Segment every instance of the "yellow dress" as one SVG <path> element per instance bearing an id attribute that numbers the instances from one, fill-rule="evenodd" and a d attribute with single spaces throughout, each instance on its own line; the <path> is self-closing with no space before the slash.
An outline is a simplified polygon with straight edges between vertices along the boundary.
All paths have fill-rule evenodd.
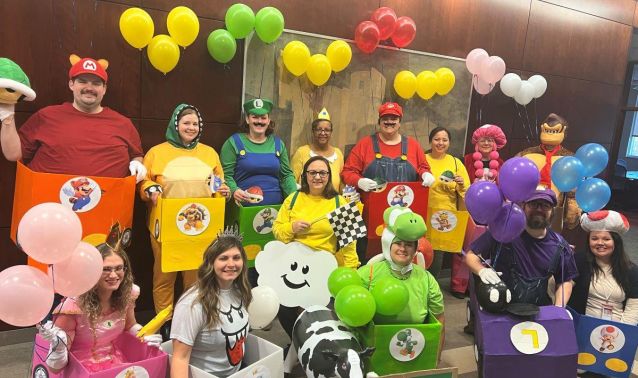
<path id="1" fill-rule="evenodd" d="M 435 159 L 430 154 L 426 154 L 426 159 L 429 165 L 435 180 L 434 184 L 430 187 L 429 194 L 429 199 L 428 206 L 434 208 L 448 210 L 456 210 L 457 195 L 463 200 L 470 184 L 468 174 L 463 162 L 451 155 L 447 154 L 441 159 Z M 450 171 L 454 174 L 463 177 L 464 185 L 459 185 L 454 182 L 447 182 L 441 179 L 441 175 L 446 171 Z"/>

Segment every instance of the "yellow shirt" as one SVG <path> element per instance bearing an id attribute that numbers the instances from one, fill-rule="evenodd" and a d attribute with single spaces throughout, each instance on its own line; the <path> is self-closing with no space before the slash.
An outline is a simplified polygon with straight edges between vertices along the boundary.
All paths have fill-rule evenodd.
<path id="1" fill-rule="evenodd" d="M 429 199 L 428 206 L 433 208 L 449 210 L 457 210 L 456 206 L 457 200 L 457 193 L 460 198 L 459 200 L 464 199 L 465 195 L 470 184 L 467 171 L 462 161 L 456 158 L 451 155 L 447 154 L 441 159 L 435 159 L 430 154 L 426 154 L 426 159 L 429 165 L 435 180 L 434 184 L 429 188 Z M 464 185 L 459 185 L 453 181 L 448 183 L 441 179 L 441 174 L 446 171 L 451 171 L 453 175 L 458 175 L 462 177 L 464 181 Z"/>
<path id="2" fill-rule="evenodd" d="M 160 185 L 163 190 L 162 198 L 187 198 L 210 197 L 211 191 L 207 183 L 212 173 L 224 180 L 224 175 L 218 154 L 212 147 L 199 143 L 192 150 L 174 147 L 167 141 L 151 148 L 144 157 L 143 163 L 147 170 L 147 174 L 144 180 L 140 183 L 139 190 L 142 200 L 149 201 L 144 189 L 154 185 Z"/>
<path id="3" fill-rule="evenodd" d="M 300 147 L 299 147 L 292 157 L 291 162 L 292 169 L 297 183 L 300 183 L 300 179 L 304 164 L 311 158 L 309 157 L 317 156 L 318 154 L 311 150 L 310 145 L 305 145 Z M 330 164 L 332 184 L 337 191 L 341 192 L 341 172 L 343 169 L 344 163 L 344 159 L 341 149 L 334 147 L 334 154 L 330 157 L 326 158 Z"/>
<path id="4" fill-rule="evenodd" d="M 325 216 L 336 208 L 336 200 L 307 194 L 300 191 L 291 210 L 290 208 L 295 192 L 288 196 L 281 206 L 273 226 L 273 233 L 275 238 L 285 243 L 296 241 L 304 244 L 314 249 L 327 251 L 334 254 L 339 266 L 356 268 L 360 265 L 356 252 L 356 241 L 337 251 L 337 239 L 329 222 Z M 292 222 L 297 221 L 313 222 L 319 218 L 323 218 L 310 226 L 307 232 L 294 234 L 292 230 Z M 344 205 L 348 202 L 339 195 L 339 207 Z"/>

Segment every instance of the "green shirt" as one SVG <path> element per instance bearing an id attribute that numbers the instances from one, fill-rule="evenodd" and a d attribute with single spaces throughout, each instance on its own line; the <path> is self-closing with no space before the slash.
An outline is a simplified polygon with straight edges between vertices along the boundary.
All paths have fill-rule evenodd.
<path id="1" fill-rule="evenodd" d="M 424 322 L 428 312 L 433 315 L 441 315 L 444 311 L 443 296 L 439 286 L 435 278 L 427 271 L 420 266 L 414 264 L 411 272 L 407 279 L 401 280 L 407 287 L 409 294 L 409 299 L 408 304 L 405 309 L 398 314 L 393 316 L 387 316 L 376 314 L 374 320 L 376 324 L 419 324 Z M 358 269 L 358 273 L 362 280 L 365 287 L 372 289 L 377 281 L 384 277 L 392 275 L 391 269 L 389 263 L 384 260 L 374 263 L 372 266 L 366 265 Z M 370 283 L 371 268 L 372 270 L 372 279 Z"/>
<path id="2" fill-rule="evenodd" d="M 239 151 L 232 137 L 231 137 L 222 145 L 220 157 L 224 173 L 225 182 L 233 193 L 239 187 L 234 179 L 237 156 Z M 296 182 L 290 166 L 287 150 L 282 140 L 279 160 L 280 164 L 279 179 L 284 198 L 297 190 Z M 252 153 L 275 153 L 275 138 L 270 134 L 263 143 L 254 143 L 247 137 L 245 133 L 240 133 L 239 136 L 243 144 L 246 151 Z"/>

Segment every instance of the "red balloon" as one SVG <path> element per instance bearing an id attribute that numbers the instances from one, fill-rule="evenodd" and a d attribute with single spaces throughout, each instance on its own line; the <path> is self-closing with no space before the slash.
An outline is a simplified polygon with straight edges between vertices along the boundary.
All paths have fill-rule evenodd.
<path id="1" fill-rule="evenodd" d="M 396 29 L 392 35 L 392 41 L 396 46 L 400 48 L 405 47 L 411 43 L 414 39 L 416 35 L 416 26 L 415 22 L 411 18 L 406 16 L 402 16 L 397 19 L 396 24 Z"/>
<path id="2" fill-rule="evenodd" d="M 426 269 L 430 267 L 433 261 L 434 256 L 433 253 L 433 248 L 430 242 L 424 237 L 421 237 L 418 241 L 417 251 L 422 253 L 424 260 L 424 268 Z"/>
<path id="3" fill-rule="evenodd" d="M 378 26 L 374 22 L 370 21 L 364 21 L 359 24 L 355 30 L 355 42 L 359 49 L 365 53 L 371 53 L 375 50 L 378 45 L 380 41 L 380 31 Z"/>
<path id="4" fill-rule="evenodd" d="M 376 10 L 372 15 L 371 19 L 378 27 L 380 31 L 380 40 L 386 40 L 393 34 L 396 29 L 397 16 L 393 9 L 386 7 L 381 7 Z"/>

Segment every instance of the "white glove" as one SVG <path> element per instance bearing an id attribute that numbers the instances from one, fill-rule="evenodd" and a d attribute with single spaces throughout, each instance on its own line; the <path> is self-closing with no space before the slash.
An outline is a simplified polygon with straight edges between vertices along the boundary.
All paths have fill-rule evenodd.
<path id="1" fill-rule="evenodd" d="M 362 178 L 358 180 L 357 185 L 360 189 L 366 192 L 376 189 L 378 185 L 377 185 L 376 181 L 373 180 L 368 178 Z"/>
<path id="2" fill-rule="evenodd" d="M 155 347 L 159 348 L 162 343 L 162 336 L 159 334 L 150 334 L 152 335 L 147 335 L 143 337 L 141 341 L 145 343 L 151 347 Z M 137 323 L 130 328 L 128 332 L 133 336 L 137 337 L 137 333 L 144 327 L 141 324 Z"/>
<path id="3" fill-rule="evenodd" d="M 140 162 L 137 160 L 132 160 L 129 164 L 129 168 L 131 175 L 137 176 L 136 177 L 136 183 L 138 183 L 144 179 L 146 177 L 147 171 L 146 167 Z"/>
<path id="4" fill-rule="evenodd" d="M 56 370 L 64 368 L 68 362 L 68 352 L 67 345 L 68 339 L 66 333 L 58 327 L 53 325 L 52 321 L 47 321 L 46 323 L 38 328 L 39 333 L 41 337 L 50 343 L 48 355 L 46 362 L 49 367 Z"/>
<path id="5" fill-rule="evenodd" d="M 6 104 L 0 103 L 0 121 L 2 121 L 7 118 L 13 115 L 14 115 L 14 113 L 15 105 L 11 104 Z"/>
<path id="6" fill-rule="evenodd" d="M 490 268 L 482 268 L 479 272 L 478 274 L 483 283 L 488 284 L 496 284 L 500 282 L 501 282 L 501 278 L 499 276 L 501 273 L 497 273 L 494 269 Z"/>
<path id="7" fill-rule="evenodd" d="M 422 186 L 427 187 L 429 187 L 433 185 L 435 181 L 435 180 L 434 176 L 430 173 L 428 172 L 424 172 L 422 175 Z"/>

